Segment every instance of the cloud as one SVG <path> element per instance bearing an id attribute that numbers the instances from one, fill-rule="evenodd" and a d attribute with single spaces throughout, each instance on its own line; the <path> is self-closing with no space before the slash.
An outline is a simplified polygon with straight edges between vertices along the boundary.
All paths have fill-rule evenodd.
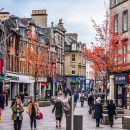
<path id="1" fill-rule="evenodd" d="M 36 9 L 46 9 L 48 13 L 48 24 L 49 26 L 52 20 L 55 23 L 53 24 L 57 24 L 59 18 L 63 18 L 63 21 L 66 28 L 68 32 L 74 32 L 79 34 L 79 41 L 83 41 L 84 42 L 88 44 L 86 45 L 90 45 L 91 41 L 93 41 L 95 36 L 95 32 L 92 26 L 91 20 L 91 16 L 97 23 L 101 23 L 102 19 L 103 21 L 105 9 L 104 8 L 104 0 L 6 0 L 6 3 L 5 1 L 1 1 L 0 7 L 2 8 L 3 7 L 12 13 L 20 17 L 30 17 L 31 15 L 31 10 Z M 107 0 L 106 0 L 107 2 L 109 1 Z"/>

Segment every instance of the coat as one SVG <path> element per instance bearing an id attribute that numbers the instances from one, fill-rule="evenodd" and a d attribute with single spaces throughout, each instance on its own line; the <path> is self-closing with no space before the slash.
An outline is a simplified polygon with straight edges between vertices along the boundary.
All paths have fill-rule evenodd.
<path id="1" fill-rule="evenodd" d="M 62 117 L 63 113 L 63 104 L 60 100 L 60 102 L 56 102 L 53 108 L 52 113 L 55 111 L 55 116 L 59 118 L 60 117 Z"/>
<path id="2" fill-rule="evenodd" d="M 95 118 L 101 118 L 102 116 L 103 111 L 101 103 L 97 103 L 94 105 L 95 113 Z"/>
<path id="3" fill-rule="evenodd" d="M 15 103 L 12 107 L 13 114 L 12 115 L 12 120 L 16 120 L 17 118 L 17 105 Z M 22 114 L 24 111 L 23 106 L 20 105 L 19 110 L 19 120 L 23 120 L 23 115 Z"/>
<path id="4" fill-rule="evenodd" d="M 111 115 L 115 115 L 116 113 L 116 107 L 114 103 L 110 103 L 110 105 L 109 103 L 107 107 L 108 111 L 108 114 Z"/>
<path id="5" fill-rule="evenodd" d="M 28 110 L 27 111 L 30 117 L 32 114 L 32 104 L 31 102 L 28 106 Z M 35 103 L 34 105 L 36 113 L 36 117 L 40 111 L 38 103 Z"/>
<path id="6" fill-rule="evenodd" d="M 91 94 L 88 98 L 88 104 L 89 106 L 93 106 L 94 102 L 94 98 Z"/>

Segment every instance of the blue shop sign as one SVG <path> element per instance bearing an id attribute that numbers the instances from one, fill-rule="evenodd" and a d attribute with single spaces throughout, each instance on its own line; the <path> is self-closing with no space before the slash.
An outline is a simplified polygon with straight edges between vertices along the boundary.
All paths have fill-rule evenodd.
<path id="1" fill-rule="evenodd" d="M 126 75 L 127 74 L 118 74 L 114 76 L 114 84 L 127 84 Z"/>

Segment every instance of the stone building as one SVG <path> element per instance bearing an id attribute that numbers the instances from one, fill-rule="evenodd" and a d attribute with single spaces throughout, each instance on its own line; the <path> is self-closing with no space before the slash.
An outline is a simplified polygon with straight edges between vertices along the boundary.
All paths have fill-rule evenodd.
<path id="1" fill-rule="evenodd" d="M 65 37 L 65 76 L 64 78 L 66 82 L 66 88 L 73 89 L 71 90 L 75 90 L 78 91 L 76 90 L 85 91 L 86 89 L 86 60 L 84 56 L 82 55 L 82 51 L 83 45 L 85 48 L 85 44 L 83 44 L 77 41 L 77 34 L 73 33 L 67 33 Z"/>
<path id="2" fill-rule="evenodd" d="M 129 22 L 130 16 L 130 0 L 110 0 L 110 16 L 112 20 L 113 18 L 113 30 L 115 33 L 116 34 L 121 34 L 121 41 L 118 43 L 123 44 L 123 49 L 122 47 L 121 53 L 126 53 L 128 54 L 123 56 L 122 61 L 124 64 L 124 66 L 119 69 L 111 74 L 110 77 L 110 97 L 111 99 L 115 99 L 117 106 L 128 108 L 129 108 L 130 104 L 130 93 L 129 95 L 130 84 L 129 80 L 130 76 L 130 64 L 129 66 L 130 60 L 130 55 L 128 52 L 130 49 L 130 20 Z"/>

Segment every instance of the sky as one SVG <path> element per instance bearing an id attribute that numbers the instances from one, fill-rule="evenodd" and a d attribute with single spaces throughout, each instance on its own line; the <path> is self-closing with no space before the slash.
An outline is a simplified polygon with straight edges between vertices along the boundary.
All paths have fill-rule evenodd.
<path id="1" fill-rule="evenodd" d="M 54 22 L 54 25 L 57 25 L 59 18 L 61 18 L 63 19 L 64 27 L 66 28 L 67 32 L 77 33 L 78 35 L 78 41 L 80 41 L 87 44 L 87 46 L 91 47 L 91 42 L 95 42 L 94 41 L 95 32 L 91 20 L 92 17 L 96 22 L 96 23 L 101 24 L 104 18 L 105 12 L 105 6 L 104 2 L 108 3 L 109 0 L 1 0 L 0 3 L 0 9 L 4 7 L 4 11 L 8 11 L 12 14 L 13 14 L 22 18 L 25 17 L 31 17 L 31 14 L 32 10 L 37 9 L 46 9 L 48 14 L 48 25 L 49 27 L 52 21 Z"/>

